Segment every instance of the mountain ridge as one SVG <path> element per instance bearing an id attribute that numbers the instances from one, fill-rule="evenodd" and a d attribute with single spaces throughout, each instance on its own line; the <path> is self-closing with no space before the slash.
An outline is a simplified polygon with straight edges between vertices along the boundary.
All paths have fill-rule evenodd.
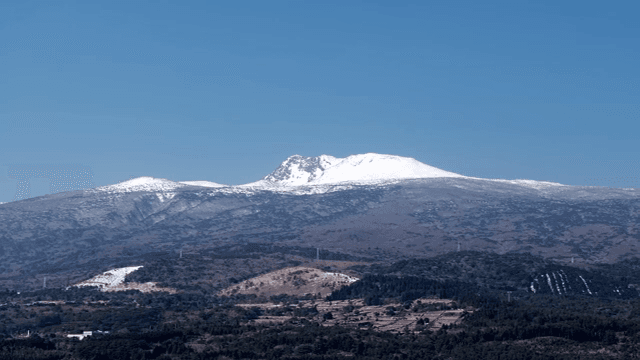
<path id="1" fill-rule="evenodd" d="M 371 153 L 352 155 L 345 158 L 338 158 L 327 155 L 322 155 L 315 157 L 305 157 L 298 155 L 291 156 L 286 160 L 273 172 L 257 182 L 246 184 L 248 186 L 273 185 L 280 186 L 295 186 L 336 184 L 352 182 L 357 183 L 370 183 L 423 178 L 446 177 L 464 177 L 464 176 L 430 166 L 408 157 Z"/>
<path id="2" fill-rule="evenodd" d="M 292 155 L 280 164 L 275 170 L 258 181 L 237 185 L 227 185 L 204 180 L 194 181 L 175 181 L 145 176 L 110 185 L 94 188 L 99 191 L 116 192 L 151 191 L 170 191 L 186 186 L 198 186 L 228 192 L 244 192 L 256 190 L 279 191 L 287 191 L 300 194 L 311 194 L 344 189 L 360 185 L 386 185 L 411 180 L 449 178 L 470 179 L 512 184 L 539 190 L 543 190 L 551 188 L 573 186 L 553 182 L 523 179 L 495 179 L 470 177 L 440 169 L 423 163 L 413 158 L 387 154 L 367 153 L 338 158 L 330 155 L 310 157 Z"/>
<path id="3" fill-rule="evenodd" d="M 437 256 L 457 249 L 495 252 L 500 254 L 527 252 L 566 263 L 574 258 L 581 263 L 611 263 L 640 253 L 640 189 L 628 190 L 591 187 L 561 186 L 520 181 L 493 181 L 460 176 L 405 179 L 365 184 L 356 183 L 282 187 L 202 186 L 148 177 L 134 179 L 112 186 L 54 194 L 3 204 L 0 208 L 0 283 L 18 283 L 25 286 L 38 286 L 37 274 L 73 273 L 128 266 L 151 253 L 162 251 L 177 252 L 184 247 L 200 251 L 222 246 L 256 242 L 281 246 L 305 246 L 352 256 L 391 260 Z M 328 157 L 312 161 L 307 173 L 318 173 L 313 166 L 329 167 L 337 161 Z"/>

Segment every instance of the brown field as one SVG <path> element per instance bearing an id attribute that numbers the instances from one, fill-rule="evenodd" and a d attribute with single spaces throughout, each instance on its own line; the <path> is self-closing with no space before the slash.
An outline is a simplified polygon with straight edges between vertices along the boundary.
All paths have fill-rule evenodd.
<path id="1" fill-rule="evenodd" d="M 289 309 L 302 309 L 315 307 L 319 312 L 315 315 L 307 318 L 323 326 L 333 326 L 337 325 L 365 329 L 369 328 L 379 331 L 388 331 L 396 333 L 412 332 L 417 333 L 425 330 L 436 331 L 444 325 L 450 325 L 460 322 L 463 314 L 471 311 L 462 309 L 449 309 L 435 310 L 434 307 L 455 306 L 452 300 L 420 298 L 412 302 L 410 308 L 406 309 L 399 303 L 388 303 L 384 305 L 365 305 L 363 299 L 328 301 L 300 300 L 296 305 L 275 304 L 271 302 L 256 304 L 240 304 L 236 305 L 247 309 L 257 307 L 266 312 L 257 319 L 251 321 L 257 324 L 264 323 L 282 323 L 295 320 L 296 316 Z M 269 314 L 270 310 L 283 308 L 283 315 Z M 423 325 L 418 325 L 418 319 L 430 319 Z M 419 309 L 419 304 L 430 305 L 429 309 Z M 324 315 L 331 312 L 333 319 L 324 319 Z M 389 307 L 395 309 L 395 314 L 391 315 L 388 311 Z"/>
<path id="2" fill-rule="evenodd" d="M 223 296 L 228 296 L 236 294 L 254 294 L 267 297 L 280 294 L 297 295 L 303 296 L 308 294 L 313 296 L 324 297 L 330 294 L 331 292 L 358 280 L 357 277 L 337 272 L 322 270 L 314 267 L 302 266 L 290 267 L 274 271 L 252 278 L 231 286 L 218 293 Z"/>

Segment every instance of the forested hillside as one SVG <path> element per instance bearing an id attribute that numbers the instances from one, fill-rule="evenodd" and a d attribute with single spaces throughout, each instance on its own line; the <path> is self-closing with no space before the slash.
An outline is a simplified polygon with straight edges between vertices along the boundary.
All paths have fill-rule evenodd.
<path id="1" fill-rule="evenodd" d="M 509 284 L 515 284 L 528 273 L 518 268 L 532 268 L 531 272 L 571 270 L 540 258 L 468 252 L 455 253 L 432 259 L 403 261 L 390 265 L 351 265 L 351 269 L 361 269 L 362 279 L 335 291 L 326 298 L 300 297 L 285 294 L 268 298 L 253 295 L 217 296 L 217 286 L 204 282 L 212 273 L 229 271 L 215 265 L 234 267 L 253 263 L 254 273 L 239 274 L 237 281 L 262 273 L 261 261 L 249 247 L 217 252 L 221 259 L 212 259 L 197 266 L 187 255 L 170 261 L 160 254 L 149 260 L 147 272 L 132 273 L 127 280 L 154 280 L 164 276 L 166 286 L 175 286 L 182 280 L 184 284 L 176 294 L 127 292 L 107 293 L 88 288 L 50 289 L 28 292 L 0 291 L 0 359 L 352 359 L 410 359 L 414 358 L 459 359 L 604 359 L 633 358 L 640 350 L 640 301 L 638 296 L 611 294 L 532 292 L 523 289 L 507 292 Z M 622 275 L 626 269 L 632 269 L 638 261 L 630 260 L 619 264 L 589 269 L 574 269 L 598 289 L 598 277 L 610 279 L 611 283 L 633 279 Z M 277 249 L 270 256 L 282 256 L 279 267 L 300 265 L 304 249 Z M 376 330 L 363 316 L 377 320 L 414 319 L 412 323 L 393 331 Z M 432 315 L 460 314 L 460 320 L 444 323 Z M 94 331 L 93 335 L 81 340 L 67 338 L 67 334 L 80 334 L 84 331 Z M 365 307 L 377 312 L 365 314 Z"/>

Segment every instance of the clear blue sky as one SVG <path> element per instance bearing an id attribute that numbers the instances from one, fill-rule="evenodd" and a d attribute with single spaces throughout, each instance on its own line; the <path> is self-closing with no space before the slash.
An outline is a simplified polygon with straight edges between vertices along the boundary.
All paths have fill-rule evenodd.
<path id="1" fill-rule="evenodd" d="M 207 180 L 231 185 L 259 180 L 292 154 L 310 156 L 329 154 L 339 157 L 369 152 L 408 156 L 442 169 L 478 177 L 547 180 L 570 184 L 640 188 L 640 29 L 638 1 L 534 1 L 440 1 L 273 1 L 0 1 L 0 201 L 11 201 L 16 191 L 16 180 L 8 178 L 7 169 L 16 165 L 78 164 L 92 168 L 95 185 L 107 185 L 139 175 L 181 180 Z M 48 192 L 48 179 L 33 179 L 33 196 Z"/>

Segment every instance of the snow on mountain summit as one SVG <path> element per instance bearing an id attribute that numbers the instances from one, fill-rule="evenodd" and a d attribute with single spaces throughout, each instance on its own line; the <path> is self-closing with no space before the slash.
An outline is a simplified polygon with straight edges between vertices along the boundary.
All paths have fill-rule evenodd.
<path id="1" fill-rule="evenodd" d="M 323 155 L 315 157 L 306 157 L 298 155 L 291 156 L 280 165 L 276 170 L 259 181 L 245 186 L 264 186 L 268 185 L 283 186 L 295 186 L 336 184 L 349 182 L 362 183 L 373 183 L 409 179 L 447 177 L 464 177 L 464 176 L 436 168 L 422 163 L 412 158 L 372 153 L 353 155 L 344 158 L 338 158 L 327 155 Z"/>
<path id="2" fill-rule="evenodd" d="M 369 154 L 353 155 L 348 157 L 326 170 L 319 182 L 324 183 L 330 183 L 355 180 L 365 181 L 410 179 L 423 178 L 458 177 L 463 177 L 462 175 L 442 170 L 438 168 L 427 165 L 412 158 L 398 156 L 367 153 Z"/>
<path id="3" fill-rule="evenodd" d="M 244 193 L 256 191 L 284 191 L 297 194 L 312 194 L 336 191 L 350 188 L 354 185 L 380 185 L 405 180 L 435 178 L 453 178 L 494 182 L 511 184 L 538 190 L 557 189 L 565 185 L 545 181 L 523 180 L 487 179 L 465 176 L 440 169 L 423 163 L 413 158 L 373 153 L 368 153 L 339 158 L 328 155 L 309 157 L 294 155 L 288 158 L 270 174 L 258 181 L 242 185 L 230 186 L 207 181 L 182 181 L 178 182 L 150 177 L 140 177 L 112 185 L 100 187 L 95 190 L 113 193 L 120 193 L 144 191 L 157 192 L 171 192 L 179 188 L 189 188 L 195 186 L 207 188 L 217 193 Z"/>
<path id="4" fill-rule="evenodd" d="M 305 157 L 298 155 L 293 155 L 284 161 L 275 171 L 263 178 L 264 181 L 271 183 L 278 183 L 287 186 L 305 185 L 317 181 L 323 175 L 324 171 L 337 163 L 340 159 L 327 155 L 323 155 L 316 157 Z"/>
<path id="5" fill-rule="evenodd" d="M 145 176 L 132 179 L 115 184 L 96 188 L 95 190 L 118 193 L 125 192 L 152 191 L 159 191 L 163 192 L 168 191 L 172 191 L 179 188 L 190 186 L 197 186 L 211 188 L 218 188 L 227 187 L 227 185 L 220 184 L 208 181 L 184 181 L 176 182 L 165 179 Z"/>
<path id="6" fill-rule="evenodd" d="M 187 186 L 187 185 L 164 179 L 149 177 L 144 176 L 132 179 L 115 184 L 96 188 L 96 190 L 110 192 L 126 192 L 149 191 L 171 191 L 181 187 Z"/>

